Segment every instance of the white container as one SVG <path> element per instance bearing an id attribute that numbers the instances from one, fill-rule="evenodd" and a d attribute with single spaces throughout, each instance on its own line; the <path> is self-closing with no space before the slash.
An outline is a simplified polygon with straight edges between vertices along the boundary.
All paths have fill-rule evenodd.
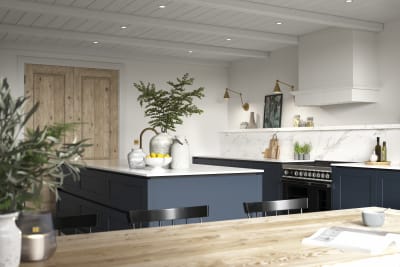
<path id="1" fill-rule="evenodd" d="M 143 149 L 135 148 L 137 149 L 132 149 L 130 153 L 129 151 L 128 158 L 129 168 L 134 169 L 138 169 L 145 168 L 145 164 L 146 165 L 144 160 L 145 156 L 145 153 L 141 150 Z"/>
<path id="2" fill-rule="evenodd" d="M 176 136 L 174 142 L 171 147 L 171 157 L 172 155 L 171 169 L 179 169 L 181 170 L 190 168 L 191 160 L 189 147 L 188 142 L 186 138 L 181 136 Z"/>
<path id="3" fill-rule="evenodd" d="M 18 212 L 14 212 L 16 213 L 0 214 L 0 266 L 13 267 L 18 267 L 20 262 L 21 250 L 21 233 L 20 229 L 16 225 L 15 221 L 18 215 Z"/>

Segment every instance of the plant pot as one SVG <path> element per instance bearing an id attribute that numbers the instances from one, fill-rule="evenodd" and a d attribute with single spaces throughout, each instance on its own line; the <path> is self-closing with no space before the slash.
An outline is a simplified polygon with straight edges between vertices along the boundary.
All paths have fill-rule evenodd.
<path id="1" fill-rule="evenodd" d="M 52 216 L 50 212 L 22 212 L 19 217 L 17 223 L 22 232 L 22 238 L 21 261 L 40 261 L 45 260 L 52 256 L 56 249 L 56 232 L 54 229 L 53 223 Z"/>
<path id="2" fill-rule="evenodd" d="M 173 142 L 173 137 L 170 135 L 166 133 L 160 133 L 151 138 L 150 143 L 150 153 L 157 153 L 166 154 L 170 154 L 171 146 Z"/>
<path id="3" fill-rule="evenodd" d="M 307 153 L 303 154 L 303 159 L 306 160 L 310 160 L 310 153 Z"/>
<path id="4" fill-rule="evenodd" d="M 21 250 L 21 233 L 20 229 L 16 225 L 15 221 L 18 215 L 18 212 L 13 212 L 15 213 L 0 214 L 0 266 L 15 267 L 19 266 L 20 262 Z"/>

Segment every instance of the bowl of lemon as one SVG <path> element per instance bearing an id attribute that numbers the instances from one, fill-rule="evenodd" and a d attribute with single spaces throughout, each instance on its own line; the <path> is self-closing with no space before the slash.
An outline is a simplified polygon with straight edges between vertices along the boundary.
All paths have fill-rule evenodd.
<path id="1" fill-rule="evenodd" d="M 145 157 L 145 161 L 146 165 L 150 166 L 152 170 L 160 171 L 161 170 L 165 170 L 165 167 L 169 165 L 171 163 L 172 159 L 172 158 L 169 154 L 153 153 L 154 152 L 151 153 Z"/>

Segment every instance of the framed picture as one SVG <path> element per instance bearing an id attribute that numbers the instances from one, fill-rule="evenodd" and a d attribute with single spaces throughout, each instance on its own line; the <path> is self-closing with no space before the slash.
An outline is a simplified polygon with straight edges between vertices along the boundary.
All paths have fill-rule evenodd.
<path id="1" fill-rule="evenodd" d="M 280 128 L 281 126 L 282 103 L 283 95 L 281 94 L 275 94 L 273 95 L 267 95 L 265 96 L 264 117 L 263 127 L 266 128 Z"/>

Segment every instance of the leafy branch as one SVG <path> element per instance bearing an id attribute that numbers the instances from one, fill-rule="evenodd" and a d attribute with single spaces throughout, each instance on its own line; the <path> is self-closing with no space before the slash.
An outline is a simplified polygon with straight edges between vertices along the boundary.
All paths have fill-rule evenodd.
<path id="1" fill-rule="evenodd" d="M 154 84 L 147 83 L 147 84 L 141 81 L 138 83 L 134 83 L 134 87 L 141 93 L 137 98 L 142 108 L 144 105 L 145 111 L 145 116 L 150 117 L 149 124 L 153 127 L 159 127 L 162 133 L 168 131 L 166 130 L 176 131 L 176 125 L 183 123 L 182 116 L 188 117 L 194 114 L 200 114 L 204 112 L 193 103 L 193 98 L 201 99 L 204 95 L 204 88 L 201 87 L 192 91 L 186 91 L 185 87 L 193 84 L 195 78 L 189 78 L 189 74 L 187 72 L 181 79 L 177 77 L 176 82 L 168 81 L 167 84 L 172 87 L 169 91 L 165 90 L 157 90 Z"/>
<path id="2" fill-rule="evenodd" d="M 1 84 L 0 93 L 0 185 L 0 214 L 23 209 L 28 201 L 39 207 L 41 200 L 40 194 L 43 187 L 47 187 L 57 195 L 57 188 L 62 185 L 65 177 L 71 175 L 75 181 L 79 176 L 79 164 L 75 161 L 83 154 L 85 147 L 89 147 L 85 140 L 65 144 L 62 142 L 67 132 L 74 130 L 75 124 L 59 124 L 49 125 L 42 128 L 30 129 L 25 128 L 28 121 L 38 109 L 40 103 L 36 103 L 31 109 L 24 113 L 24 105 L 28 99 L 24 96 L 13 99 L 7 81 L 4 79 Z M 26 133 L 22 135 L 24 128 Z"/>

